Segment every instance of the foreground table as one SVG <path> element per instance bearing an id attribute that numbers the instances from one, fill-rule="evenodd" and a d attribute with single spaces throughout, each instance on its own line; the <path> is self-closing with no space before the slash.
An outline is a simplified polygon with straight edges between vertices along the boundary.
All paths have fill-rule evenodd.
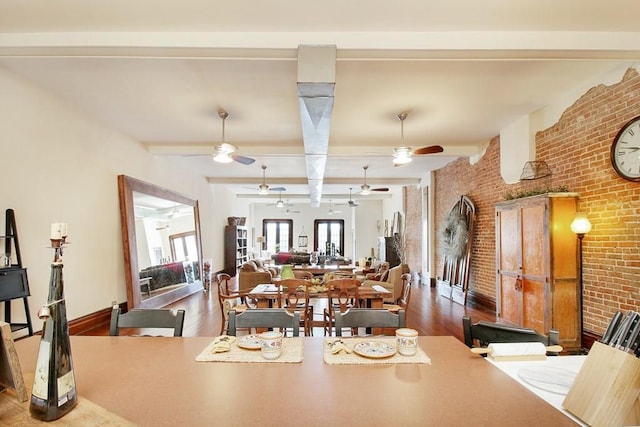
<path id="1" fill-rule="evenodd" d="M 83 397 L 124 418 L 143 426 L 200 425 L 247 426 L 251 425 L 272 426 L 394 425 L 409 426 L 505 426 L 574 425 L 571 420 L 480 357 L 469 352 L 467 347 L 453 337 L 420 337 L 418 342 L 433 362 L 429 365 L 328 365 L 323 362 L 323 337 L 304 337 L 304 359 L 302 363 L 285 364 L 195 362 L 195 357 L 211 342 L 212 337 L 165 338 L 149 337 L 108 337 L 72 336 L 71 340 L 78 392 Z M 33 371 L 40 338 L 35 336 L 15 342 L 24 372 Z"/>
<path id="2" fill-rule="evenodd" d="M 545 369 L 549 369 L 550 373 L 548 375 L 552 378 L 560 372 L 565 371 L 575 377 L 579 372 L 586 359 L 587 355 L 573 355 L 569 356 L 548 357 L 546 360 L 524 361 L 507 361 L 497 362 L 488 357 L 485 359 L 500 369 L 522 385 L 560 411 L 580 425 L 586 426 L 586 424 L 563 408 L 563 402 L 567 394 L 554 389 L 553 393 L 546 388 L 535 387 L 521 378 L 520 371 L 523 369 L 534 369 L 544 372 Z M 558 380 L 563 384 L 563 378 L 559 376 Z M 553 385 L 553 379 L 550 384 Z"/>

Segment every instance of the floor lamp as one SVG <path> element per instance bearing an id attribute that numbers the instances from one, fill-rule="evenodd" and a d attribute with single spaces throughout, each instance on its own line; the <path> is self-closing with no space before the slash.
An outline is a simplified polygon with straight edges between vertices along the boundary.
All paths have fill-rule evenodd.
<path id="1" fill-rule="evenodd" d="M 584 236 L 590 231 L 592 226 L 585 213 L 577 212 L 571 224 L 571 230 L 577 235 L 579 242 L 578 252 L 579 266 L 579 284 L 580 306 L 580 342 L 582 346 L 583 324 L 584 324 L 583 317 L 583 268 L 582 245 Z"/>
<path id="2" fill-rule="evenodd" d="M 258 242 L 259 248 L 259 258 L 262 259 L 262 250 L 263 244 L 265 241 L 265 237 L 263 236 L 257 236 L 256 239 L 257 244 Z"/>

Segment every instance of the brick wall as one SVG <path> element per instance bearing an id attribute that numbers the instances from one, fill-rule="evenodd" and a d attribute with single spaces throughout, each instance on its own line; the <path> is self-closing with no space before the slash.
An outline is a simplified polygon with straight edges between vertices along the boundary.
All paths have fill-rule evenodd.
<path id="1" fill-rule="evenodd" d="M 640 310 L 640 183 L 629 182 L 617 176 L 610 163 L 609 153 L 612 141 L 619 129 L 630 119 L 640 115 L 640 76 L 635 69 L 629 69 L 620 83 L 610 86 L 600 85 L 589 90 L 564 112 L 557 124 L 536 134 L 537 159 L 547 162 L 553 172 L 552 187 L 567 186 L 570 191 L 580 193 L 579 209 L 587 214 L 594 228 L 583 240 L 584 330 L 601 334 L 615 311 Z M 504 199 L 505 193 L 518 191 L 522 184 L 508 185 L 503 182 L 499 172 L 500 140 L 494 137 L 481 161 L 471 166 L 467 159 L 460 159 L 435 172 L 434 188 L 435 202 L 435 228 L 438 238 L 447 212 L 460 196 L 466 194 L 476 203 L 477 219 L 471 262 L 470 287 L 474 293 L 495 301 L 495 245 L 494 204 Z M 437 238 L 436 243 L 436 274 L 442 271 L 443 262 Z"/>
<path id="2" fill-rule="evenodd" d="M 414 186 L 408 186 L 403 188 L 403 203 L 406 221 L 405 227 L 407 258 L 407 263 L 412 272 L 420 272 L 422 265 L 422 204 L 421 189 L 418 189 Z"/>

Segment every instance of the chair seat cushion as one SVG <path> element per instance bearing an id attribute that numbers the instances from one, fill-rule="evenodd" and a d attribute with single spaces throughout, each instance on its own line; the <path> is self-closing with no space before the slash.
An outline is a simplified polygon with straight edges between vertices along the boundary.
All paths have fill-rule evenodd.
<path id="1" fill-rule="evenodd" d="M 382 308 L 390 311 L 397 314 L 398 310 L 404 308 L 396 304 L 390 304 L 384 303 Z"/>

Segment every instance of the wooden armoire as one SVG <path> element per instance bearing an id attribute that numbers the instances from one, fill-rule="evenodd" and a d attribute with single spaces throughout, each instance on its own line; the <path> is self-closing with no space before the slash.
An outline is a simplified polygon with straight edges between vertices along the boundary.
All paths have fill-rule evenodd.
<path id="1" fill-rule="evenodd" d="M 498 318 L 513 324 L 534 329 L 547 335 L 550 329 L 559 330 L 560 344 L 567 350 L 576 350 L 581 347 L 580 314 L 581 297 L 578 280 L 577 236 L 569 229 L 577 211 L 578 193 L 548 193 L 499 203 L 495 205 L 496 221 L 496 302 Z"/>

